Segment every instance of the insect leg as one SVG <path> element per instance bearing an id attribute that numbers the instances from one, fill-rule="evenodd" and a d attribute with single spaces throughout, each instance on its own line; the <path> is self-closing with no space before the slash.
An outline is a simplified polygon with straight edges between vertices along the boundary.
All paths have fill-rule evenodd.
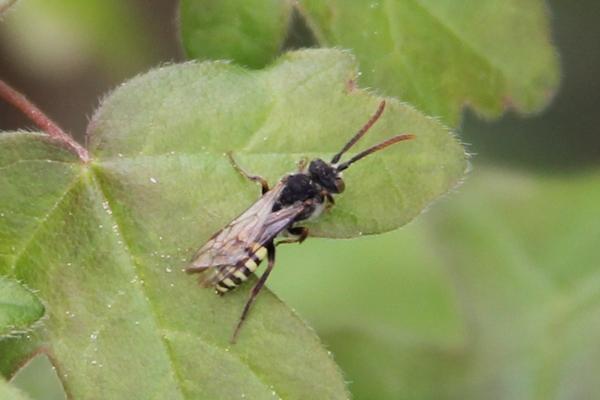
<path id="1" fill-rule="evenodd" d="M 301 243 L 308 237 L 309 229 L 305 227 L 291 227 L 286 230 L 290 233 L 290 234 L 294 236 L 294 237 L 278 241 L 277 245 L 284 243 Z"/>
<path id="2" fill-rule="evenodd" d="M 326 191 L 324 191 L 320 194 L 327 199 L 327 203 L 323 212 L 329 212 L 331 208 L 335 205 L 335 201 L 333 196 L 330 192 Z"/>
<path id="3" fill-rule="evenodd" d="M 305 171 L 307 163 L 307 159 L 306 157 L 302 157 L 299 162 L 298 167 L 298 171 L 299 173 L 303 173 Z"/>
<path id="4" fill-rule="evenodd" d="M 246 304 L 232 338 L 230 343 L 235 344 L 237 335 L 242 325 L 246 318 L 250 308 L 263 286 L 271 271 L 275 263 L 275 247 L 272 241 L 265 245 L 268 253 L 268 265 L 265 271 L 251 291 L 250 296 Z"/>
<path id="5" fill-rule="evenodd" d="M 269 191 L 269 187 L 267 182 L 265 179 L 258 175 L 252 175 L 247 172 L 240 166 L 237 163 L 234 159 L 231 151 L 230 150 L 227 154 L 236 170 L 237 170 L 248 179 L 254 181 L 260 182 L 260 183 L 262 187 L 262 194 L 264 194 Z"/>

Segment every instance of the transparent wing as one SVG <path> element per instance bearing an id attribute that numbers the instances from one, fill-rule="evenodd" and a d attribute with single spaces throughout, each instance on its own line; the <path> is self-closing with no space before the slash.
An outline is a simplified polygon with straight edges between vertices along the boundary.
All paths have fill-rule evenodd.
<path id="1" fill-rule="evenodd" d="M 286 185 L 280 182 L 265 194 L 233 221 L 207 241 L 195 254 L 186 270 L 189 273 L 200 273 L 200 283 L 202 287 L 208 287 L 233 274 L 236 270 L 239 264 L 250 257 L 266 243 L 273 239 L 284 229 L 291 224 L 296 217 L 305 210 L 305 205 L 301 203 L 273 212 L 272 207 Z"/>

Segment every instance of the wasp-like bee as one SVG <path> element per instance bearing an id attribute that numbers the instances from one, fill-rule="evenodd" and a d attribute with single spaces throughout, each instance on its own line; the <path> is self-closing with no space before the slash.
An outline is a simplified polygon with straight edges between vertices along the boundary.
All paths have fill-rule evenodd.
<path id="1" fill-rule="evenodd" d="M 353 163 L 368 155 L 400 141 L 414 138 L 411 134 L 400 135 L 387 140 L 360 153 L 345 162 L 338 164 L 343 154 L 349 150 L 371 127 L 379 118 L 385 107 L 385 101 L 382 101 L 376 112 L 364 126 L 329 163 L 317 158 L 311 161 L 307 168 L 307 158 L 300 159 L 298 172 L 286 175 L 271 189 L 263 177 L 249 174 L 236 163 L 230 151 L 228 154 L 235 168 L 248 179 L 259 182 L 262 186 L 262 196 L 251 206 L 233 221 L 214 235 L 194 255 L 185 272 L 200 274 L 199 282 L 201 287 L 205 288 L 214 286 L 218 294 L 222 295 L 235 288 L 246 280 L 255 271 L 263 259 L 268 258 L 268 266 L 252 290 L 230 342 L 235 343 L 236 337 L 246 317 L 253 302 L 262 288 L 275 263 L 275 246 L 284 243 L 302 242 L 308 237 L 307 227 L 295 226 L 299 222 L 315 218 L 334 204 L 334 196 L 346 189 L 341 173 Z M 274 242 L 280 235 L 285 237 Z"/>

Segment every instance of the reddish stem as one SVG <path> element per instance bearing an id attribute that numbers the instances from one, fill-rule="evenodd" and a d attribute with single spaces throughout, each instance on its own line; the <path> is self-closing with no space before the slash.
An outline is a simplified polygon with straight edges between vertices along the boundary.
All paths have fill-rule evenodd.
<path id="1" fill-rule="evenodd" d="M 67 134 L 57 125 L 34 105 L 30 102 L 21 94 L 0 80 L 0 96 L 20 110 L 24 114 L 45 132 L 52 137 L 63 143 L 69 148 L 73 150 L 85 164 L 90 160 L 89 152 Z"/>

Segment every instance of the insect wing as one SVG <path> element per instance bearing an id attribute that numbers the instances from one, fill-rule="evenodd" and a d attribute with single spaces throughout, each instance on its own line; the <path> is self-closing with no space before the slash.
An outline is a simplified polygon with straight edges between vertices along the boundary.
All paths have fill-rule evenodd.
<path id="1" fill-rule="evenodd" d="M 259 237 L 263 228 L 265 222 L 271 213 L 272 208 L 275 201 L 283 189 L 285 185 L 278 184 L 266 193 L 251 206 L 228 225 L 218 232 L 206 243 L 201 247 L 193 257 L 188 268 L 192 272 L 200 272 L 200 270 L 223 264 L 227 264 L 240 258 L 246 256 L 245 248 Z"/>
<path id="2" fill-rule="evenodd" d="M 307 203 L 297 202 L 297 203 L 279 210 L 270 214 L 265 222 L 263 231 L 257 242 L 263 245 L 276 237 L 294 221 L 297 216 L 305 212 L 308 205 Z"/>
<path id="3" fill-rule="evenodd" d="M 293 221 L 295 217 L 304 210 L 304 206 L 300 204 L 272 212 L 272 208 L 275 201 L 279 196 L 285 185 L 280 182 L 264 195 L 232 222 L 212 237 L 194 256 L 185 272 L 192 273 L 200 273 L 199 283 L 203 287 L 209 287 L 230 276 L 236 271 L 238 263 L 253 256 L 253 252 L 258 251 L 266 243 L 275 237 Z"/>

